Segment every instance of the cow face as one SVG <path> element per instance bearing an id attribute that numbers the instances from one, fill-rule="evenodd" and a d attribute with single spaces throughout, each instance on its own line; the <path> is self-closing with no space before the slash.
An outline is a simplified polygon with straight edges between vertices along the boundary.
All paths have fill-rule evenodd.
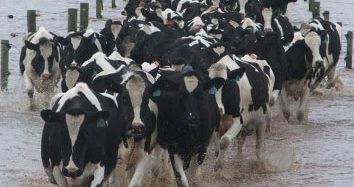
<path id="1" fill-rule="evenodd" d="M 58 54 L 56 38 L 52 39 L 47 39 L 49 38 L 42 37 L 37 44 L 34 44 L 29 41 L 26 40 L 25 43 L 26 48 L 34 51 L 35 52 L 34 57 L 33 57 L 31 62 L 31 66 L 36 74 L 43 80 L 47 80 L 51 77 L 53 64 L 56 62 L 58 62 L 59 54 Z"/>
<path id="2" fill-rule="evenodd" d="M 238 0 L 239 2 L 240 9 L 239 12 L 242 16 L 245 16 L 246 14 L 246 5 L 248 1 L 249 0 Z"/>
<path id="3" fill-rule="evenodd" d="M 79 177 L 83 172 L 85 165 L 85 158 L 90 151 L 90 156 L 99 162 L 104 156 L 105 135 L 107 126 L 106 121 L 109 116 L 109 112 L 103 111 L 89 112 L 78 109 L 73 109 L 63 112 L 55 112 L 51 110 L 44 110 L 41 112 L 41 116 L 48 125 L 53 125 L 57 131 L 58 137 L 54 137 L 59 141 L 58 145 L 60 152 L 60 156 L 63 167 L 61 168 L 63 176 L 70 177 Z"/>
<path id="4" fill-rule="evenodd" d="M 144 137 L 147 132 L 147 129 L 150 129 L 151 125 L 154 124 L 155 118 L 154 114 L 156 107 L 154 103 L 150 99 L 150 92 L 151 82 L 153 77 L 147 73 L 140 71 L 129 71 L 121 73 L 123 74 L 118 79 L 111 76 L 106 78 L 105 82 L 107 89 L 110 92 L 119 93 L 117 99 L 119 107 L 119 118 L 127 128 L 127 132 L 128 136 L 131 136 L 138 140 Z"/>
<path id="5" fill-rule="evenodd" d="M 320 35 L 315 32 L 311 31 L 304 38 L 306 46 L 308 47 L 308 50 L 305 50 L 306 56 L 307 59 L 312 66 L 311 75 L 310 88 L 313 89 L 317 87 L 317 86 L 321 81 L 324 76 L 325 70 L 324 62 L 321 54 L 320 49 L 322 41 Z"/>

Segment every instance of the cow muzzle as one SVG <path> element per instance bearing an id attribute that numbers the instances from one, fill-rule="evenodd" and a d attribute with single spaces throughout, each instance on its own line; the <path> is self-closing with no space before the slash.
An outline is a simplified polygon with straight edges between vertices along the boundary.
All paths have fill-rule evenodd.
<path id="1" fill-rule="evenodd" d="M 62 170 L 64 176 L 67 177 L 74 178 L 78 177 L 82 175 L 82 170 L 81 170 L 78 168 L 77 167 L 68 165 L 68 167 L 67 165 L 64 169 L 63 167 L 63 172 Z"/>
<path id="2" fill-rule="evenodd" d="M 48 73 L 44 73 L 41 75 L 41 79 L 44 80 L 49 80 L 51 76 L 52 75 Z"/>
<path id="3" fill-rule="evenodd" d="M 145 132 L 145 128 L 144 124 L 140 123 L 133 123 L 130 127 L 128 131 L 128 134 L 136 139 L 140 139 L 143 138 Z"/>

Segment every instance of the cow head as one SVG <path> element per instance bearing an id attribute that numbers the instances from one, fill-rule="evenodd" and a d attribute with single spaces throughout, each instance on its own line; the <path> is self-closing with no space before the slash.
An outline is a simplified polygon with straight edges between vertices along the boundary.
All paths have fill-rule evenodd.
<path id="1" fill-rule="evenodd" d="M 58 155 L 62 164 L 62 174 L 67 177 L 77 177 L 81 175 L 85 167 L 86 159 L 89 153 L 90 159 L 100 161 L 98 160 L 103 160 L 105 152 L 104 148 L 107 125 L 107 121 L 110 115 L 110 113 L 106 111 L 102 111 L 101 106 L 96 96 L 86 85 L 81 83 L 62 95 L 56 102 L 52 110 L 45 110 L 41 111 L 41 117 L 46 123 L 46 125 L 51 125 L 53 130 L 55 129 L 56 136 L 53 136 L 53 141 L 55 141 L 59 151 Z"/>
<path id="2" fill-rule="evenodd" d="M 101 43 L 98 41 L 102 39 L 99 34 L 92 31 L 92 30 L 88 30 L 85 32 L 82 31 L 71 33 L 64 39 L 66 40 L 61 41 L 65 46 L 64 52 L 61 64 L 62 68 L 64 69 L 66 85 L 67 85 L 69 89 L 74 86 L 76 82 L 79 75 L 79 69 L 83 63 L 91 58 L 95 53 L 99 51 L 103 52 Z"/>
<path id="3" fill-rule="evenodd" d="M 313 31 L 310 31 L 304 38 L 305 43 L 307 47 L 305 51 L 306 55 L 306 59 L 308 60 L 311 65 L 310 77 L 311 77 L 310 85 L 310 89 L 315 89 L 322 80 L 324 78 L 324 74 L 327 67 L 325 67 L 324 61 L 322 56 L 325 54 L 321 54 L 321 46 L 322 42 L 321 35 L 325 35 L 328 33 L 323 33 L 319 34 Z"/>
<path id="4" fill-rule="evenodd" d="M 57 47 L 58 47 L 58 43 L 57 41 L 58 37 L 51 34 L 44 30 L 39 30 L 37 34 L 36 32 L 36 37 L 38 37 L 38 42 L 34 43 L 31 42 L 26 40 L 25 43 L 26 48 L 32 50 L 33 57 L 29 63 L 31 64 L 31 67 L 38 76 L 43 80 L 47 80 L 51 77 L 53 65 L 59 61 L 59 54 Z"/>
<path id="5" fill-rule="evenodd" d="M 127 129 L 127 135 L 135 138 L 136 140 L 140 140 L 141 138 L 145 138 L 145 135 L 151 133 L 151 129 L 153 129 L 153 125 L 155 125 L 157 110 L 155 103 L 150 99 L 150 90 L 152 83 L 154 79 L 149 73 L 141 71 L 133 71 L 128 68 L 114 74 L 100 77 L 100 79 L 104 80 L 104 83 L 108 92 L 119 93 L 117 97 L 117 101 L 119 106 L 120 111 L 118 117 L 123 123 Z"/>
<path id="6" fill-rule="evenodd" d="M 240 9 L 239 12 L 242 16 L 245 16 L 246 14 L 246 5 L 249 0 L 238 0 Z"/>

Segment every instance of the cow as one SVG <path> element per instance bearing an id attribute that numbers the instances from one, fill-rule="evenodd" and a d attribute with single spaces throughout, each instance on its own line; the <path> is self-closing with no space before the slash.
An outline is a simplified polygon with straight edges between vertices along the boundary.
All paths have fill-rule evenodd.
<path id="1" fill-rule="evenodd" d="M 150 167 L 150 163 L 154 160 L 152 153 L 156 145 L 157 130 L 156 125 L 158 113 L 158 109 L 156 103 L 151 98 L 151 89 L 154 79 L 149 73 L 136 68 L 135 70 L 131 67 L 123 67 L 114 72 L 99 76 L 93 80 L 93 85 L 94 89 L 97 88 L 103 84 L 106 91 L 116 96 L 116 99 L 119 106 L 119 112 L 117 116 L 119 123 L 127 127 L 125 131 L 129 139 L 128 144 L 130 148 L 127 150 L 123 147 L 119 151 L 121 156 L 128 152 L 128 157 L 132 155 L 137 155 L 138 159 L 134 162 L 129 158 L 123 157 L 124 164 L 126 164 L 126 170 L 131 170 L 135 167 L 129 186 L 140 186 L 145 172 Z"/>
<path id="2" fill-rule="evenodd" d="M 124 132 L 125 127 L 118 123 L 118 106 L 116 100 L 108 94 L 102 93 L 98 93 L 92 90 L 84 83 L 79 83 L 65 93 L 61 93 L 53 97 L 51 109 L 41 110 L 41 117 L 45 122 L 42 134 L 41 147 L 41 153 L 42 163 L 51 183 L 56 184 L 61 187 L 72 186 L 103 186 L 107 183 L 110 176 L 116 165 L 117 160 L 118 146 L 125 135 Z"/>
<path id="3" fill-rule="evenodd" d="M 63 58 L 61 59 L 60 64 L 61 71 L 63 78 L 61 85 L 62 87 L 62 91 L 64 92 L 71 88 L 76 83 L 71 81 L 73 76 L 77 75 L 78 69 L 83 63 L 91 58 L 93 54 L 100 51 L 108 55 L 108 46 L 106 41 L 104 37 L 100 34 L 91 29 L 87 29 L 89 30 L 76 32 L 71 32 L 67 35 L 65 39 L 61 40 L 61 43 L 65 46 L 63 54 Z"/>
<path id="4" fill-rule="evenodd" d="M 338 91 L 339 88 L 336 81 L 341 80 L 336 73 L 336 66 L 338 62 L 341 50 L 341 30 L 342 30 L 341 26 L 336 23 L 333 23 L 322 19 L 322 18 L 318 18 L 308 23 L 303 24 L 300 31 L 304 37 L 305 35 L 311 31 L 318 33 L 321 38 L 320 50 L 320 54 L 323 60 L 323 64 L 318 66 L 325 71 L 323 77 L 318 76 L 314 83 L 317 82 L 315 86 L 319 84 L 324 77 L 328 77 L 327 88 L 330 88 L 335 86 Z"/>
<path id="5" fill-rule="evenodd" d="M 198 183 L 199 179 L 200 165 L 203 163 L 212 134 L 219 124 L 219 113 L 214 94 L 222 84 L 223 80 L 220 76 L 209 84 L 202 83 L 198 72 L 190 68 L 186 68 L 180 72 L 169 71 L 169 74 L 162 75 L 154 84 L 153 97 L 157 104 L 159 110 L 158 123 L 158 135 L 157 139 L 162 148 L 168 151 L 176 180 L 178 186 L 189 186 L 187 177 L 184 170 L 190 168 L 192 174 L 191 178 Z"/>
<path id="6" fill-rule="evenodd" d="M 235 56 L 225 55 L 218 63 L 224 64 L 228 69 L 227 78 L 221 89 L 216 93 L 217 103 L 221 114 L 225 117 L 230 118 L 231 124 L 220 124 L 218 131 L 220 142 L 217 142 L 217 161 L 214 169 L 217 171 L 223 167 L 224 156 L 226 149 L 234 138 L 239 134 L 238 154 L 241 155 L 243 146 L 246 136 L 255 129 L 256 133 L 256 155 L 259 160 L 261 157 L 261 152 L 263 149 L 265 131 L 267 127 L 269 128 L 271 117 L 271 112 L 269 104 L 270 98 L 274 83 L 274 75 L 269 65 L 263 60 L 256 60 L 247 55 L 242 58 L 241 59 Z"/>
<path id="7" fill-rule="evenodd" d="M 118 37 L 120 32 L 122 29 L 123 25 L 121 21 L 113 21 L 112 19 L 108 19 L 105 24 L 105 27 L 99 33 L 103 35 L 107 42 L 107 53 L 108 55 L 112 53 L 113 51 L 117 51 L 121 54 L 125 53 L 124 52 L 124 47 L 120 38 Z"/>
<path id="8" fill-rule="evenodd" d="M 33 97 L 35 88 L 37 92 L 47 94 L 49 99 L 54 93 L 54 89 L 61 78 L 60 74 L 59 63 L 61 56 L 62 51 L 62 47 L 58 41 L 60 37 L 48 31 L 44 27 L 40 27 L 37 32 L 28 34 L 25 38 L 24 43 L 25 43 L 21 50 L 20 63 L 20 70 L 23 75 L 27 94 L 29 96 L 32 106 L 34 103 Z"/>
<path id="9" fill-rule="evenodd" d="M 283 86 L 280 97 L 282 110 L 284 118 L 288 121 L 290 116 L 289 102 L 288 97 L 291 96 L 296 100 L 300 100 L 296 116 L 297 120 L 300 122 L 306 121 L 308 118 L 308 99 L 310 92 L 316 88 L 325 75 L 324 60 L 326 54 L 322 51 L 321 53 L 321 45 L 323 46 L 322 42 L 321 37 L 317 32 L 311 31 L 306 34 L 304 38 L 300 32 L 296 32 L 294 39 L 289 47 L 286 52 L 286 56 L 288 64 L 286 80 Z"/>

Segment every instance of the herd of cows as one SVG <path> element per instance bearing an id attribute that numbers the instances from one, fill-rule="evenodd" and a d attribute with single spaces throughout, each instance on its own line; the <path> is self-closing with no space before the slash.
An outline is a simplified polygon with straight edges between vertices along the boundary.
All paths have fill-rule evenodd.
<path id="1" fill-rule="evenodd" d="M 212 138 L 216 145 L 217 157 L 215 171 L 222 170 L 225 151 L 232 141 L 237 137 L 238 141 L 238 154 L 242 154 L 243 144 L 247 136 L 256 133 L 256 156 L 261 159 L 265 133 L 270 131 L 272 107 L 279 97 L 284 118 L 290 120 L 289 97 L 299 101 L 296 117 L 299 122 L 306 121 L 309 94 L 325 81 L 328 88 L 337 87 L 340 80 L 336 73 L 336 68 L 341 48 L 340 40 L 341 27 L 337 24 L 318 18 L 302 24 L 300 28 L 294 27 L 285 15 L 288 3 L 295 0 L 128 0 L 123 13 L 127 18 L 123 21 L 107 21 L 104 28 L 98 33 L 90 29 L 69 33 L 63 38 L 41 27 L 34 33 L 30 33 L 25 37 L 20 59 L 20 70 L 23 75 L 28 96 L 33 104 L 34 91 L 47 94 L 50 99 L 49 108 L 40 112 L 45 123 L 42 134 L 41 147 L 42 162 L 50 182 L 61 187 L 72 186 L 121 186 L 116 173 L 119 164 L 124 164 L 133 169 L 129 178 L 129 186 L 141 186 L 144 174 L 153 167 L 152 161 L 162 164 L 170 164 L 178 186 L 194 186 L 188 178 L 198 179 L 199 170 L 206 156 L 208 147 Z M 163 162 L 153 156 L 166 154 L 169 162 Z M 62 93 L 54 94 L 55 87 L 61 83 Z M 123 155 L 137 155 L 133 162 Z M 185 174 L 186 169 L 191 170 L 191 177 Z"/>

